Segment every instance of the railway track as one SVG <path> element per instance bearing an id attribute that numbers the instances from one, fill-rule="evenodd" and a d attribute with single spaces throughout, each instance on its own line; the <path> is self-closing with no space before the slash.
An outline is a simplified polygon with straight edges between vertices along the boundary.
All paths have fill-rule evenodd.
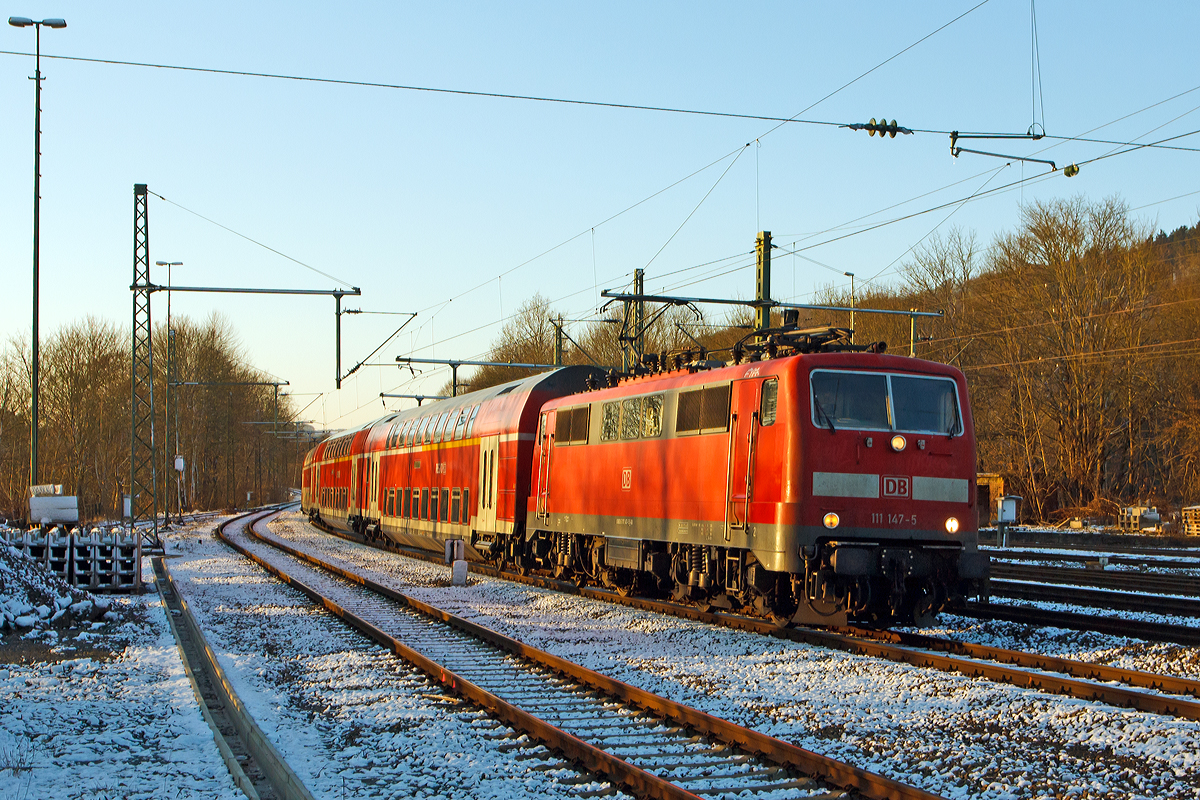
<path id="1" fill-rule="evenodd" d="M 630 597 L 541 577 L 504 572 L 474 562 L 470 568 L 475 572 L 627 606 L 779 638 L 970 676 L 1162 714 L 1200 720 L 1200 703 L 1186 697 L 1200 697 L 1200 681 L 1118 668 L 1109 666 L 927 636 L 859 628 L 836 629 L 784 628 L 769 621 L 669 602 Z M 443 560 L 425 552 L 384 548 L 437 564 Z M 358 537 L 322 527 L 344 539 L 361 542 Z"/>
<path id="2" fill-rule="evenodd" d="M 1181 595 L 1188 597 L 1200 597 L 1200 579 L 1193 575 L 1179 575 L 1065 567 L 993 561 L 991 565 L 991 578 L 1001 581 L 1022 581 L 1091 587 L 1147 594 Z M 1158 604 L 1156 599 L 1149 607 Z"/>
<path id="3" fill-rule="evenodd" d="M 1094 564 L 1105 558 L 1109 565 L 1132 566 L 1143 568 L 1172 569 L 1200 569 L 1200 553 L 1193 554 L 1189 560 L 1170 559 L 1161 554 L 1133 555 L 1114 555 L 1104 548 L 1088 553 L 1070 553 L 1031 551 L 1017 551 L 1009 549 L 983 548 L 992 558 L 992 564 L 1011 561 L 1020 562 L 1060 562 L 1084 564 Z M 1179 557 L 1179 551 L 1172 554 Z"/>
<path id="4" fill-rule="evenodd" d="M 1200 617 L 1200 599 L 1193 599 L 1141 594 L 1112 590 L 1043 583 L 993 579 L 990 583 L 990 591 L 992 595 L 1012 598 L 1090 607 L 1188 617 Z"/>
<path id="5" fill-rule="evenodd" d="M 1200 539 L 1192 547 L 1150 547 L 1134 545 L 1087 543 L 1056 543 L 1052 542 L 1032 543 L 1023 542 L 1012 546 L 1024 548 L 1043 548 L 1057 550 L 1072 550 L 1090 554 L 1089 558 L 1095 558 L 1094 552 L 1098 550 L 1110 553 L 1123 553 L 1132 556 L 1200 557 Z M 1010 553 L 1009 549 L 987 543 L 995 540 L 996 529 L 980 530 L 981 548 L 993 554 Z"/>
<path id="6" fill-rule="evenodd" d="M 1053 627 L 1084 631 L 1092 631 L 1116 636 L 1175 643 L 1187 646 L 1200 647 L 1200 628 L 1189 626 L 1142 622 L 1113 617 L 1044 610 L 1036 607 L 969 602 L 964 610 L 968 614 L 979 618 L 1001 620 L 1042 627 Z"/>
<path id="7" fill-rule="evenodd" d="M 437 609 L 337 565 L 302 552 L 261 530 L 232 526 L 217 533 L 234 548 L 439 681 L 445 690 L 473 703 L 588 770 L 641 797 L 671 798 L 772 796 L 787 789 L 801 791 L 806 797 L 935 798 L 929 793 L 778 740 L 620 682 Z"/>

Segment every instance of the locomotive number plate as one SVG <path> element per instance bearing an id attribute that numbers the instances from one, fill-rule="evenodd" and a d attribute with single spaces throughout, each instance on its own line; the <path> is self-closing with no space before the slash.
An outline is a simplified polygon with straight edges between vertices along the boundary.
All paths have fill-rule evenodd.
<path id="1" fill-rule="evenodd" d="M 896 526 L 905 525 L 915 527 L 917 524 L 917 514 L 907 515 L 900 513 L 891 514 L 877 513 L 872 513 L 871 518 L 872 524 L 879 525 L 884 525 L 884 524 Z"/>

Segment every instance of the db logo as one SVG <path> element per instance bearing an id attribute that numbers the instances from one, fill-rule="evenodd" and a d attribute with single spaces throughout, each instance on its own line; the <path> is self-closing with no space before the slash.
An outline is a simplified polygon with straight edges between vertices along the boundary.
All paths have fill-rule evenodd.
<path id="1" fill-rule="evenodd" d="M 623 491 L 627 491 L 631 490 L 632 484 L 632 468 L 624 468 L 622 471 L 621 482 Z"/>
<path id="2" fill-rule="evenodd" d="M 882 495 L 885 497 L 910 497 L 910 478 L 906 476 L 882 476 Z"/>

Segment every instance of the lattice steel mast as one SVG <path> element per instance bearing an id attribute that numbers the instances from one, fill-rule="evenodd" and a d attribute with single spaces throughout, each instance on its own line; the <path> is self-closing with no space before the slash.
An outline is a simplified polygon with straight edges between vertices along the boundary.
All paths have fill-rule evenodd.
<path id="1" fill-rule="evenodd" d="M 153 548 L 161 548 L 157 515 L 157 466 L 154 436 L 154 410 L 151 299 L 153 288 L 150 277 L 148 218 L 148 193 L 146 184 L 134 184 L 134 248 L 132 294 L 131 434 L 130 487 L 130 522 L 131 532 L 141 523 L 147 523 L 141 533 L 141 543 Z"/>

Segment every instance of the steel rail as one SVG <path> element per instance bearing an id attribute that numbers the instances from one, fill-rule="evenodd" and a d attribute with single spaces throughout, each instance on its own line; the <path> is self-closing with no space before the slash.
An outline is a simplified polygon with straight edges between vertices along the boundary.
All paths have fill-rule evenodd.
<path id="1" fill-rule="evenodd" d="M 1161 595 L 1147 595 L 1116 590 L 1083 588 L 1056 584 L 1032 583 L 993 579 L 989 581 L 990 593 L 996 596 L 1083 606 L 1188 617 L 1200 617 L 1200 599 L 1179 598 Z"/>
<path id="2" fill-rule="evenodd" d="M 1086 631 L 1094 631 L 1111 635 L 1170 642 L 1187 646 L 1200 646 L 1200 629 L 1190 626 L 1150 623 L 1113 617 L 1048 610 L 1034 607 L 1002 604 L 974 603 L 969 602 L 964 609 L 965 614 L 985 619 L 993 619 L 1046 627 L 1055 627 Z"/>
<path id="3" fill-rule="evenodd" d="M 1200 578 L 1193 575 L 1177 575 L 1053 566 L 1040 564 L 1006 563 L 993 561 L 991 565 L 991 577 L 998 580 L 1012 580 L 1094 587 L 1141 593 L 1178 595 L 1200 597 Z"/>
<path id="4" fill-rule="evenodd" d="M 296 589 L 356 629 L 425 673 L 448 690 L 465 698 L 497 718 L 521 731 L 588 770 L 605 775 L 640 796 L 657 798 L 661 800 L 699 800 L 697 796 L 668 783 L 565 733 L 468 681 L 418 652 L 231 539 L 219 528 L 216 535 L 226 544 L 289 586 Z"/>
<path id="5" fill-rule="evenodd" d="M 1019 562 L 1058 562 L 1094 564 L 1101 559 L 1107 559 L 1109 565 L 1121 565 L 1171 569 L 1185 569 L 1200 570 L 1200 552 L 1189 561 L 1159 559 L 1150 554 L 1140 557 L 1126 553 L 1118 554 L 1120 551 L 1109 552 L 1102 549 L 1088 553 L 1048 553 L 990 549 L 985 551 L 992 557 L 992 564 L 1014 561 Z M 1160 574 L 1158 573 L 1140 573 L 1144 574 Z"/>
<path id="6" fill-rule="evenodd" d="M 250 534 L 267 545 L 464 632 L 508 652 L 541 665 L 604 694 L 759 757 L 869 798 L 911 798 L 915 800 L 933 800 L 939 796 L 796 746 L 634 687 L 456 616 L 358 574 L 251 529 Z M 534 717 L 412 649 L 303 584 L 255 554 L 223 537 L 227 543 L 418 667 L 448 687 L 559 752 L 643 796 L 662 798 L 694 798 L 693 794 Z"/>
<path id="7" fill-rule="evenodd" d="M 803 643 L 965 675 L 1149 712 L 1200 720 L 1200 703 L 1179 696 L 1151 694 L 1092 681 L 1114 681 L 1153 691 L 1175 692 L 1200 697 L 1200 683 L 1186 679 L 981 645 L 912 635 L 911 644 L 902 644 L 902 634 L 857 628 L 827 629 L 781 627 L 770 621 L 672 603 L 629 596 L 545 578 L 508 573 L 473 561 L 470 570 L 483 574 L 617 604 Z M 391 547 L 383 549 L 440 564 L 442 558 L 406 548 Z M 323 525 L 324 529 L 342 538 L 366 544 L 361 538 Z M 977 659 L 998 662 L 993 665 Z"/>
<path id="8" fill-rule="evenodd" d="M 1131 543 L 1107 544 L 1099 542 L 1093 543 L 1077 543 L 1073 542 L 1057 543 L 1051 541 L 1031 542 L 1016 542 L 1010 546 L 1024 548 L 1042 548 L 1060 550 L 1072 550 L 1088 553 L 1104 552 L 1109 553 L 1121 553 L 1129 555 L 1150 555 L 1191 557 L 1200 557 L 1200 537 L 1179 537 L 1175 541 L 1184 543 L 1171 547 L 1164 547 Z M 985 537 L 990 541 L 995 541 L 996 530 L 993 528 L 980 530 L 981 543 L 991 553 L 1008 553 L 1008 549 L 981 540 Z M 1133 538 L 1128 534 L 1122 534 L 1122 538 Z M 1023 533 L 1036 533 L 1029 531 L 1019 531 Z M 1018 532 L 1010 529 L 1010 534 Z M 1194 541 L 1186 542 L 1190 538 Z"/>

